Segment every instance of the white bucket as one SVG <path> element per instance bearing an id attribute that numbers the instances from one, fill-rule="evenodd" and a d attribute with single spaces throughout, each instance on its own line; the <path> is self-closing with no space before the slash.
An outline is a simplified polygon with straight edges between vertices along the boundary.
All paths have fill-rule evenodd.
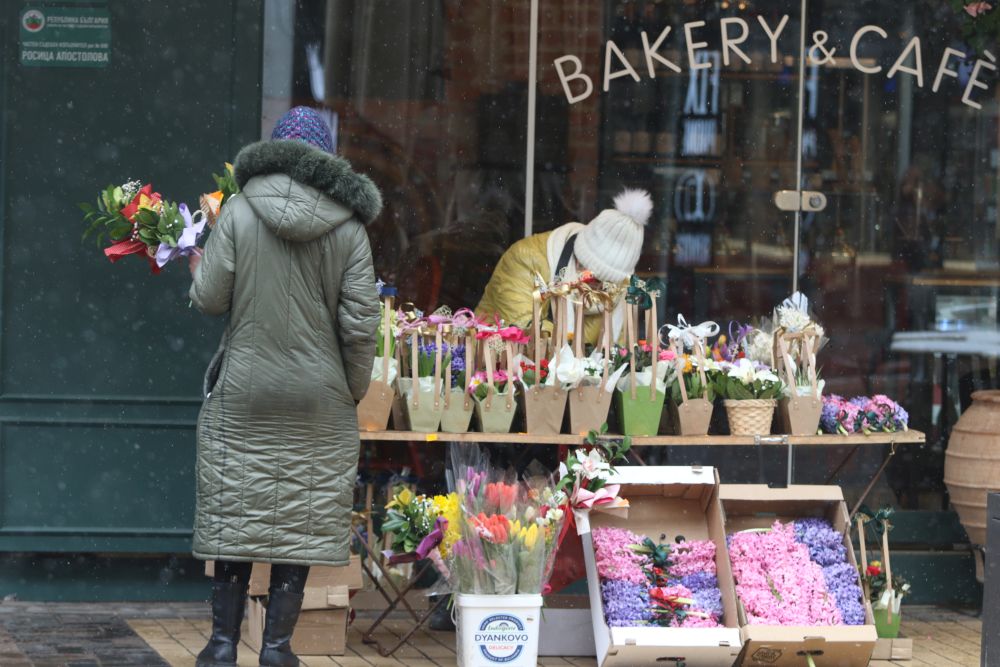
<path id="1" fill-rule="evenodd" d="M 511 595 L 484 595 L 458 594 L 456 598 L 458 667 L 493 667 L 500 664 L 509 667 L 537 667 L 537 662 L 541 606 L 543 602 L 542 596 L 535 594 Z"/>

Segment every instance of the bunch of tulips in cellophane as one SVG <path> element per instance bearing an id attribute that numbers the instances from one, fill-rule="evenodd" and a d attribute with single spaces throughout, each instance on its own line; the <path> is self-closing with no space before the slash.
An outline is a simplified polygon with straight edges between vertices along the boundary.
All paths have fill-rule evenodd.
<path id="1" fill-rule="evenodd" d="M 454 484 L 461 506 L 459 531 L 460 537 L 452 546 L 448 567 L 453 591 L 457 593 L 495 595 L 542 594 L 552 572 L 556 551 L 566 515 L 566 494 L 556 491 L 550 475 L 540 475 L 519 481 L 512 472 L 501 472 L 484 466 L 461 463 L 453 466 Z M 466 450 L 481 459 L 486 458 L 476 450 Z"/>

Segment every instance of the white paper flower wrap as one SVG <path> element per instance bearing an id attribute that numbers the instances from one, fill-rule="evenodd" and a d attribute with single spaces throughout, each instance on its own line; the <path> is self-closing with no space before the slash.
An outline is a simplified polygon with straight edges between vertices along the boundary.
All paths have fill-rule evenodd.
<path id="1" fill-rule="evenodd" d="M 371 381 L 383 381 L 387 384 L 391 385 L 395 381 L 398 374 L 398 361 L 392 357 L 389 361 L 388 379 L 383 380 L 382 376 L 382 372 L 384 360 L 382 357 L 374 357 L 373 366 L 371 377 Z"/>
<path id="2" fill-rule="evenodd" d="M 666 380 L 666 376 L 671 362 L 664 361 L 657 364 L 657 390 L 665 393 L 667 387 Z M 635 373 L 637 387 L 650 387 L 652 384 L 652 368 Z M 620 371 L 621 375 L 617 382 L 617 387 L 619 391 L 625 392 L 630 390 L 630 376 L 624 372 L 625 368 L 624 365 Z"/>

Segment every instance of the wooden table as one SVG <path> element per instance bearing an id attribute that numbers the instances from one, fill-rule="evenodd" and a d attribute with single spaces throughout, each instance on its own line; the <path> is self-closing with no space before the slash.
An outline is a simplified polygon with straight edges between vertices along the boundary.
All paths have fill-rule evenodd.
<path id="1" fill-rule="evenodd" d="M 904 432 L 846 436 L 838 435 L 793 436 L 785 435 L 750 436 L 674 436 L 632 437 L 632 445 L 637 447 L 656 446 L 793 446 L 813 446 L 916 445 L 926 443 L 925 434 L 919 431 L 910 430 Z M 362 441 L 433 442 L 448 443 L 452 442 L 501 443 L 516 445 L 551 445 L 578 446 L 584 444 L 585 437 L 581 435 L 534 435 L 523 433 L 426 433 L 407 431 L 376 431 L 359 433 Z M 621 435 L 608 434 L 599 438 L 606 440 L 621 440 Z"/>
<path id="2" fill-rule="evenodd" d="M 851 511 L 852 516 L 857 512 L 895 455 L 897 446 L 918 446 L 926 443 L 925 433 L 914 430 L 900 432 L 865 435 L 822 435 L 802 436 L 780 435 L 754 436 L 671 436 L 631 437 L 633 448 L 657 446 L 786 446 L 788 451 L 787 485 L 793 482 L 794 447 L 850 446 L 851 450 L 827 479 L 827 484 L 832 483 L 838 475 L 856 456 L 863 446 L 889 446 L 885 458 Z M 583 435 L 534 435 L 523 433 L 426 433 L 406 431 L 360 432 L 361 440 L 370 442 L 483 443 L 493 443 L 529 446 L 533 445 L 580 446 L 586 442 Z M 603 440 L 621 440 L 621 435 L 607 434 L 599 438 Z M 633 450 L 639 463 L 645 465 L 641 456 Z"/>

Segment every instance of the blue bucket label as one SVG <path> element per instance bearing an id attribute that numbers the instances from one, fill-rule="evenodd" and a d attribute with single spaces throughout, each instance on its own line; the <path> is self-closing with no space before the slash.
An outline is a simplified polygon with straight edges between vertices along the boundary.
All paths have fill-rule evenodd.
<path id="1" fill-rule="evenodd" d="M 484 618 L 475 634 L 474 640 L 484 658 L 490 662 L 500 664 L 513 662 L 523 653 L 525 644 L 529 642 L 529 633 L 525 631 L 524 622 L 519 618 L 510 614 L 495 614 Z"/>

